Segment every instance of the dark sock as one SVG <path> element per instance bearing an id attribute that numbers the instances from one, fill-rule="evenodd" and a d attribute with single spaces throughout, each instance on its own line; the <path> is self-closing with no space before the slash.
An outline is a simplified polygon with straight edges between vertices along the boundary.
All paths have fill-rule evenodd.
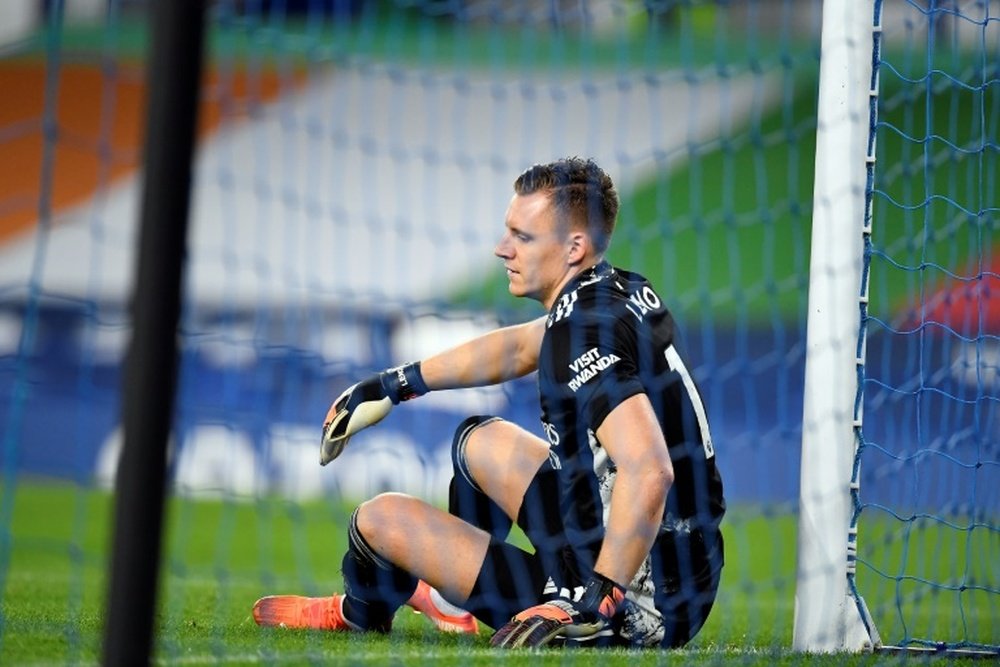
<path id="1" fill-rule="evenodd" d="M 348 622 L 362 629 L 385 632 L 389 631 L 395 611 L 409 599 L 417 588 L 418 579 L 407 572 L 382 558 L 372 549 L 357 528 L 357 509 L 350 519 L 348 540 L 349 548 L 342 561 L 342 569 L 345 585 L 344 616 Z"/>

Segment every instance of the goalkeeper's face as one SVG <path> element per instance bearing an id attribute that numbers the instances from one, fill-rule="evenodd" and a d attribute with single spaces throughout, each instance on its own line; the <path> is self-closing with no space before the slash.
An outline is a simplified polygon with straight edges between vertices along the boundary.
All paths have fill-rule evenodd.
<path id="1" fill-rule="evenodd" d="M 576 272 L 579 261 L 576 256 L 579 251 L 574 249 L 573 234 L 559 228 L 549 196 L 542 191 L 526 195 L 514 195 L 508 208 L 505 223 L 506 229 L 495 249 L 495 255 L 503 260 L 509 282 L 508 289 L 514 296 L 534 298 L 540 302 L 549 309 L 562 287 Z"/>

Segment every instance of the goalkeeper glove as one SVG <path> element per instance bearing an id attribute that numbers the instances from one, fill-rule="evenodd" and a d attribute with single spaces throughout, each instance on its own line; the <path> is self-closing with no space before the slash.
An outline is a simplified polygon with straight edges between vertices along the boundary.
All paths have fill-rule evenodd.
<path id="1" fill-rule="evenodd" d="M 425 394 L 429 390 L 421 375 L 419 361 L 395 368 L 391 368 L 349 387 L 334 401 L 328 412 L 324 423 L 320 457 L 320 464 L 324 466 L 339 456 L 351 437 L 357 432 L 382 420 L 395 404 Z"/>
<path id="2" fill-rule="evenodd" d="M 559 598 L 524 610 L 496 632 L 491 639 L 491 646 L 503 648 L 527 647 L 531 648 L 545 646 L 556 640 L 564 640 L 578 646 L 598 645 L 613 635 L 611 621 L 625 597 L 625 588 L 595 572 L 593 578 L 589 581 L 578 603 Z"/>

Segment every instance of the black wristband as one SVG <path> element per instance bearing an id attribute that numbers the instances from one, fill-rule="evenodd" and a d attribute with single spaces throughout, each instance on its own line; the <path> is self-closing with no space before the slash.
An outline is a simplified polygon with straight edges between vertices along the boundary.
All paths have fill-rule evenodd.
<path id="1" fill-rule="evenodd" d="M 586 585 L 580 600 L 580 607 L 610 617 L 625 598 L 626 590 L 623 586 L 595 571 Z M 610 609 L 607 601 L 610 601 Z"/>
<path id="2" fill-rule="evenodd" d="M 423 379 L 420 369 L 420 362 L 418 361 L 388 369 L 380 374 L 380 379 L 383 389 L 394 405 L 404 401 L 409 400 L 427 393 L 429 389 Z"/>

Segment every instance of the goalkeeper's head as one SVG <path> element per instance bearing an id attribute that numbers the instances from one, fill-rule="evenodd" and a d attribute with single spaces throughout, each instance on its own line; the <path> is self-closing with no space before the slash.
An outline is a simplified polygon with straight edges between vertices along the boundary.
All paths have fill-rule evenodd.
<path id="1" fill-rule="evenodd" d="M 506 231 L 494 251 L 503 261 L 509 281 L 508 290 L 515 296 L 535 298 L 549 309 L 564 287 L 574 276 L 599 262 L 607 249 L 614 227 L 618 209 L 618 197 L 610 177 L 592 161 L 578 158 L 569 158 L 531 167 L 515 179 L 513 196 L 505 220 Z"/>
<path id="2" fill-rule="evenodd" d="M 557 223 L 563 227 L 563 232 L 570 228 L 586 230 L 598 255 L 603 255 L 607 249 L 614 229 L 619 207 L 618 195 L 612 180 L 608 174 L 592 160 L 575 157 L 570 157 L 543 164 L 536 164 L 519 175 L 514 183 L 514 192 L 519 195 L 528 195 L 543 191 L 548 194 L 556 216 Z"/>

